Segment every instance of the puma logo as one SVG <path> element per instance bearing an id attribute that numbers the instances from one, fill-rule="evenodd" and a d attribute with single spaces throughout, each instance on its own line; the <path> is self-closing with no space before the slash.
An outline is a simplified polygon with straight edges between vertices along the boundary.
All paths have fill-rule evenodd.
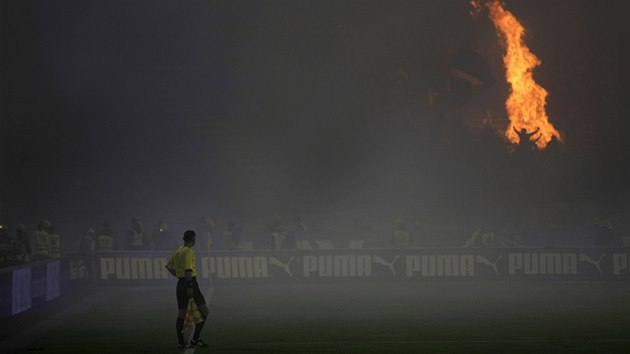
<path id="1" fill-rule="evenodd" d="M 383 258 L 379 256 L 372 256 L 372 262 L 378 264 L 382 265 L 388 268 L 395 277 L 396 274 L 394 264 L 400 256 L 396 256 L 391 262 L 388 262 Z"/>
<path id="2" fill-rule="evenodd" d="M 600 274 L 602 273 L 601 264 L 601 262 L 606 253 L 600 255 L 599 259 L 596 261 L 587 255 L 583 254 L 579 254 L 578 256 L 578 260 L 584 262 L 591 264 L 598 270 Z"/>
<path id="3" fill-rule="evenodd" d="M 289 276 L 292 277 L 292 273 L 289 267 L 292 262 L 294 258 L 292 255 L 286 264 L 281 262 L 277 258 L 273 257 L 269 257 L 268 259 L 268 263 L 282 268 L 286 271 Z"/>
<path id="4" fill-rule="evenodd" d="M 503 255 L 499 255 L 496 260 L 492 262 L 485 257 L 477 255 L 476 258 L 476 263 L 478 263 L 491 267 L 494 271 L 496 275 L 500 275 L 497 267 L 498 262 L 502 259 Z"/>

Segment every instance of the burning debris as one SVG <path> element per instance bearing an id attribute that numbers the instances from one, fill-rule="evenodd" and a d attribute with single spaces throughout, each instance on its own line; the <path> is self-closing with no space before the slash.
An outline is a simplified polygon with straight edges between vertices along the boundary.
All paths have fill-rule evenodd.
<path id="1" fill-rule="evenodd" d="M 512 13 L 506 10 L 498 0 L 490 0 L 483 3 L 489 13 L 489 17 L 493 23 L 506 49 L 503 59 L 506 70 L 506 80 L 511 84 L 511 91 L 506 103 L 506 107 L 510 121 L 509 125 L 505 131 L 505 135 L 509 141 L 515 144 L 522 143 L 521 139 L 526 134 L 537 133 L 531 135 L 531 142 L 535 144 L 538 149 L 544 149 L 550 141 L 555 140 L 562 141 L 561 135 L 550 122 L 545 109 L 548 92 L 534 81 L 533 74 L 533 69 L 542 63 L 529 49 L 524 41 L 525 29 Z M 471 4 L 473 8 L 471 15 L 476 16 L 483 8 L 478 0 L 473 0 Z"/>

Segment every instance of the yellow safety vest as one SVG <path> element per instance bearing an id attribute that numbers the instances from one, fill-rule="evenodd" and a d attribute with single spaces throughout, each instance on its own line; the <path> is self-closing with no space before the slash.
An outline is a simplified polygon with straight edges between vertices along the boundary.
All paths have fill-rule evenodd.
<path id="1" fill-rule="evenodd" d="M 405 247 L 410 246 L 410 237 L 409 233 L 410 232 L 398 230 L 394 232 L 394 244 L 397 246 L 401 247 Z"/>
<path id="2" fill-rule="evenodd" d="M 109 252 L 113 250 L 113 238 L 109 235 L 99 235 L 97 238 L 97 251 L 100 252 Z"/>
<path id="3" fill-rule="evenodd" d="M 44 256 L 48 257 L 49 253 L 49 236 L 47 232 L 43 231 L 36 231 L 35 234 L 35 239 L 36 243 L 35 248 L 35 255 Z"/>
<path id="4" fill-rule="evenodd" d="M 284 245 L 286 240 L 287 235 L 285 232 L 275 231 L 271 233 L 274 243 L 275 249 L 279 249 L 283 248 Z"/>
<path id="5" fill-rule="evenodd" d="M 60 258 L 61 256 L 60 243 L 60 238 L 58 234 L 50 234 L 49 236 L 50 250 L 50 256 L 56 258 Z"/>

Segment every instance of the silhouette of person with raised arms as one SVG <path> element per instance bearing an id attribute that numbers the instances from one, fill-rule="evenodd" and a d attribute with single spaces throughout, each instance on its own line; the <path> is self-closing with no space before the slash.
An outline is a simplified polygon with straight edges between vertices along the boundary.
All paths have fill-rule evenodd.
<path id="1" fill-rule="evenodd" d="M 532 140 L 531 137 L 537 133 L 541 128 L 536 128 L 533 132 L 529 133 L 527 132 L 526 128 L 522 128 L 519 132 L 516 128 L 513 128 L 519 138 L 519 150 L 524 151 L 529 151 L 534 150 L 535 144 L 540 138 L 540 135 L 536 138 Z"/>

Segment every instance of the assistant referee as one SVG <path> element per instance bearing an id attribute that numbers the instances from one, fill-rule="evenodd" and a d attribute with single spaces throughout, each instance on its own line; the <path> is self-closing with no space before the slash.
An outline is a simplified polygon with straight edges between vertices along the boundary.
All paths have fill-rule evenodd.
<path id="1" fill-rule="evenodd" d="M 178 314 L 176 326 L 179 348 L 208 347 L 200 338 L 200 333 L 204 325 L 208 315 L 208 307 L 196 280 L 196 272 L 195 268 L 196 258 L 195 253 L 192 248 L 195 244 L 196 234 L 191 230 L 187 230 L 184 234 L 184 244 L 176 249 L 167 263 L 166 266 L 169 272 L 178 278 L 176 291 L 178 307 Z M 196 324 L 192 339 L 189 344 L 184 342 L 183 333 L 184 320 L 189 300 L 192 296 L 198 307 L 203 318 L 202 322 Z"/>

